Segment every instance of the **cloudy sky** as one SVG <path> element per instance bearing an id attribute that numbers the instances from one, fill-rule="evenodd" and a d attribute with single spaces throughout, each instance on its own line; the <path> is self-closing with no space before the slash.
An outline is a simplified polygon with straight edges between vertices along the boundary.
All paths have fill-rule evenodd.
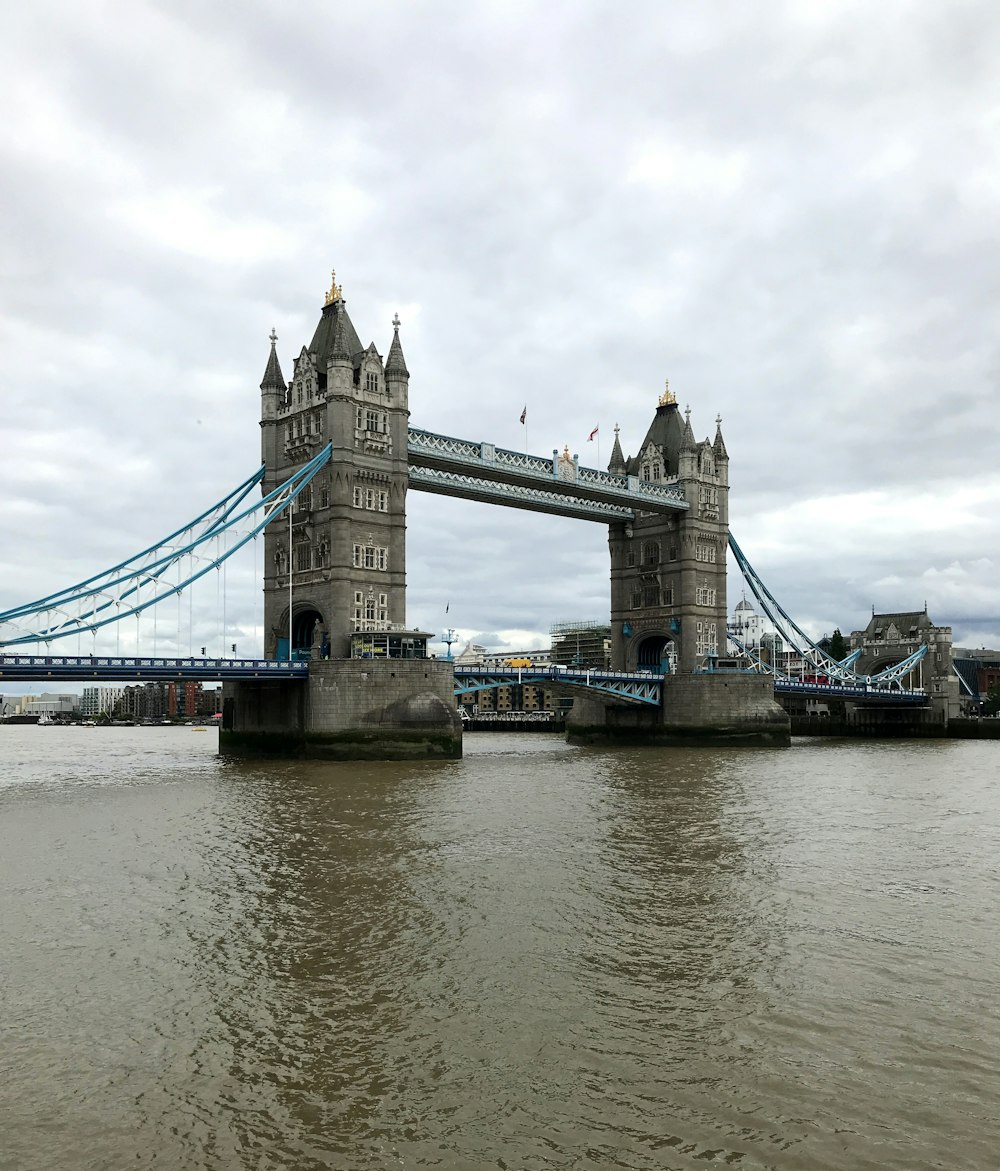
<path id="1" fill-rule="evenodd" d="M 666 377 L 703 438 L 720 414 L 731 459 L 731 529 L 776 596 L 814 634 L 863 626 L 872 610 L 928 609 L 964 645 L 1000 645 L 1000 418 L 996 409 L 1000 328 L 1000 10 L 992 0 L 735 0 L 427 2 L 248 0 L 239 3 L 35 0 L 5 13 L 5 117 L 0 123 L 3 450 L 0 459 L 0 610 L 87 576 L 175 529 L 250 473 L 259 463 L 259 389 L 273 325 L 285 374 L 312 334 L 334 266 L 360 337 L 387 353 L 396 310 L 410 374 L 412 425 L 520 449 L 525 440 L 542 455 L 566 444 L 589 464 L 608 459 L 616 422 L 627 455 L 642 441 Z M 412 492 L 409 500 L 408 619 L 497 646 L 544 645 L 550 623 L 608 617 L 606 528 Z M 258 608 L 248 566 L 233 569 L 225 632 L 197 623 L 179 641 L 233 641 L 249 652 Z M 743 588 L 731 572 L 730 605 Z"/>

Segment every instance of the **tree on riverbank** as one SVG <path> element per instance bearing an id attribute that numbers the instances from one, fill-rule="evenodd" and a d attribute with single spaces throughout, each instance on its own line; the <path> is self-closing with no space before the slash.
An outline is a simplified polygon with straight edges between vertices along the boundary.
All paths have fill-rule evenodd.
<path id="1" fill-rule="evenodd" d="M 834 661 L 839 662 L 843 660 L 849 653 L 849 648 L 847 642 L 838 627 L 834 631 L 829 641 L 829 648 L 828 652 Z"/>

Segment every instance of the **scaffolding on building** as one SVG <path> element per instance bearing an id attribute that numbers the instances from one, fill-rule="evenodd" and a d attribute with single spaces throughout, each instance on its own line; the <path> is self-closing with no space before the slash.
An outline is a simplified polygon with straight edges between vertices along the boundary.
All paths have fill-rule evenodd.
<path id="1" fill-rule="evenodd" d="M 610 623 L 580 622 L 557 623 L 550 627 L 551 643 L 550 660 L 556 664 L 606 670 L 610 664 L 611 632 Z"/>

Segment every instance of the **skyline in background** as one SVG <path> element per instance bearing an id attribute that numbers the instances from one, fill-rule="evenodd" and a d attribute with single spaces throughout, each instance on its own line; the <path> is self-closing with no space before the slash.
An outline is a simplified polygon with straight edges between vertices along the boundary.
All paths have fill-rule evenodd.
<path id="1" fill-rule="evenodd" d="M 252 472 L 259 462 L 259 389 L 273 326 L 285 375 L 314 330 L 334 266 L 359 337 L 386 355 L 398 310 L 415 427 L 545 455 L 566 445 L 588 466 L 606 466 L 617 423 L 625 455 L 636 453 L 667 379 L 701 440 L 721 422 L 731 460 L 730 527 L 777 599 L 812 636 L 863 628 L 872 612 L 927 610 L 964 647 L 1000 645 L 998 414 L 1000 105 L 993 64 L 1000 49 L 1000 14 L 992 4 L 885 3 L 634 3 L 360 4 L 304 3 L 278 15 L 261 0 L 233 10 L 179 2 L 81 8 L 43 0 L 8 16 L 10 118 L 0 127 L 6 214 L 0 233 L 5 454 L 0 464 L 0 610 L 92 575 L 175 529 Z M 497 650 L 545 646 L 553 622 L 606 620 L 609 604 L 607 527 L 413 492 L 408 497 L 408 623 L 440 635 L 446 627 Z M 250 558 L 230 568 L 224 629 L 212 593 L 191 602 L 173 650 L 250 643 L 261 617 L 257 567 Z M 730 558 L 729 612 L 743 594 Z"/>

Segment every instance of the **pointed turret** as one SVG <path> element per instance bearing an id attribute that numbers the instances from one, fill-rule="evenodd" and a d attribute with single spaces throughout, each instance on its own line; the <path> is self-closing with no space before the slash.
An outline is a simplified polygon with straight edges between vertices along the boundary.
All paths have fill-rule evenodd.
<path id="1" fill-rule="evenodd" d="M 619 439 L 619 427 L 616 422 L 614 429 L 615 435 L 614 443 L 608 467 L 609 473 L 617 475 L 624 475 L 626 471 L 626 465 Z"/>
<path id="2" fill-rule="evenodd" d="M 277 335 L 273 327 L 270 336 L 271 347 L 263 378 L 260 386 L 261 392 L 276 391 L 283 396 L 288 386 L 284 380 L 276 350 Z"/>
<path id="3" fill-rule="evenodd" d="M 401 323 L 397 312 L 393 319 L 394 335 L 387 358 L 385 366 L 385 372 L 387 377 L 391 375 L 408 379 L 409 375 L 399 337 L 399 330 Z"/>
<path id="4" fill-rule="evenodd" d="M 717 428 L 713 448 L 714 454 L 717 462 L 725 461 L 728 462 L 728 453 L 723 438 L 721 428 L 721 415 L 718 415 L 716 419 Z"/>
<path id="5" fill-rule="evenodd" d="M 697 445 L 691 425 L 690 420 L 691 411 L 689 405 L 685 409 L 685 423 L 682 437 L 681 446 L 681 450 L 695 449 Z"/>
<path id="6" fill-rule="evenodd" d="M 384 369 L 386 389 L 392 404 L 406 411 L 408 410 L 408 386 L 409 372 L 406 365 L 399 337 L 400 320 L 397 312 L 392 321 L 394 334 Z M 405 446 L 405 431 L 402 439 Z"/>
<path id="7" fill-rule="evenodd" d="M 278 455 L 278 415 L 287 403 L 288 388 L 282 373 L 276 350 L 277 335 L 273 327 L 269 336 L 271 346 L 262 381 L 260 385 L 261 403 L 261 427 L 262 461 L 269 469 L 276 466 Z"/>

